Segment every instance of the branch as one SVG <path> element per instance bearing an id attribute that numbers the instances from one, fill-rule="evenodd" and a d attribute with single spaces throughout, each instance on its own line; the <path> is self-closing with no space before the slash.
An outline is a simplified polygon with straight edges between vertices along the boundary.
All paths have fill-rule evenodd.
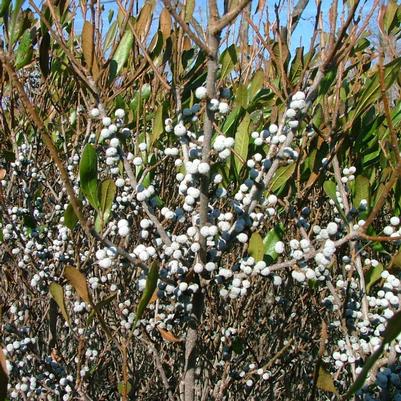
<path id="1" fill-rule="evenodd" d="M 131 20 L 128 15 L 128 23 L 138 45 L 144 54 L 144 55 L 146 59 L 149 63 L 156 75 L 159 80 L 168 92 L 171 90 L 171 87 L 160 73 L 158 69 L 149 55 L 146 49 L 141 41 Z M 120 0 L 117 0 L 118 7 L 119 7 L 123 14 L 127 17 L 127 13 L 122 5 Z"/>
<path id="2" fill-rule="evenodd" d="M 115 245 L 110 241 L 104 238 L 95 230 L 90 222 L 85 218 L 83 214 L 68 174 L 55 146 L 51 138 L 46 131 L 44 124 L 29 99 L 13 67 L 4 53 L 2 49 L 0 49 L 0 62 L 7 72 L 10 78 L 14 83 L 22 103 L 28 115 L 38 130 L 43 142 L 48 150 L 53 161 L 56 165 L 60 173 L 62 182 L 66 190 L 74 212 L 78 219 L 81 226 L 88 237 L 92 236 L 97 240 L 109 247 L 113 247 L 119 255 L 123 256 L 133 264 L 138 265 L 138 260 L 134 258 L 127 252 L 121 248 Z"/>
<path id="3" fill-rule="evenodd" d="M 188 36 L 209 56 L 213 55 L 210 49 L 207 44 L 206 44 L 195 34 L 192 31 L 189 27 L 187 23 L 177 14 L 174 8 L 169 0 L 163 0 L 163 2 L 167 10 Z"/>
<path id="4" fill-rule="evenodd" d="M 252 0 L 242 0 L 238 3 L 236 7 L 223 16 L 220 20 L 209 27 L 209 30 L 210 34 L 214 35 L 218 34 L 235 19 L 250 2 Z"/>

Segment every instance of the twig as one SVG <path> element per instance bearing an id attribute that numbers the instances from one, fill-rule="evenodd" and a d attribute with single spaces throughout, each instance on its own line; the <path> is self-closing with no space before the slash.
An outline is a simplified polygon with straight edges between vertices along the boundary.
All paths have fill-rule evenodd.
<path id="1" fill-rule="evenodd" d="M 194 33 L 192 31 L 189 27 L 187 23 L 178 15 L 173 6 L 169 0 L 163 0 L 163 2 L 166 8 L 171 15 L 189 37 L 209 56 L 213 55 L 212 54 L 210 49 L 207 44 L 206 44 Z"/>

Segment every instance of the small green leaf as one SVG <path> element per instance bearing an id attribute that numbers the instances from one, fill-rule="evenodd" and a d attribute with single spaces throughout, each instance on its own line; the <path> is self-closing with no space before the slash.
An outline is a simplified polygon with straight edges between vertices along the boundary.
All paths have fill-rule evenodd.
<path id="1" fill-rule="evenodd" d="M 234 150 L 235 152 L 234 156 L 235 166 L 237 173 L 239 173 L 247 159 L 249 142 L 249 133 L 250 117 L 248 113 L 246 113 L 242 121 L 238 127 L 235 136 Z"/>
<path id="2" fill-rule="evenodd" d="M 283 228 L 279 225 L 277 225 L 269 231 L 263 240 L 264 252 L 264 254 L 272 259 L 272 261 L 276 260 L 278 255 L 275 251 L 275 247 L 276 243 L 280 241 L 282 237 L 283 233 Z"/>
<path id="3" fill-rule="evenodd" d="M 291 82 L 295 84 L 299 79 L 301 75 L 304 65 L 304 47 L 300 47 L 296 48 L 296 53 L 291 63 L 290 71 L 289 76 Z"/>
<path id="4" fill-rule="evenodd" d="M 369 293 L 371 287 L 381 278 L 381 274 L 383 271 L 383 265 L 379 264 L 375 266 L 372 266 L 365 276 L 366 290 L 367 293 Z"/>
<path id="5" fill-rule="evenodd" d="M 248 94 L 248 90 L 246 86 L 241 84 L 239 84 L 235 92 L 235 105 L 238 107 L 242 107 L 245 109 L 247 108 L 249 103 Z"/>
<path id="6" fill-rule="evenodd" d="M 331 181 L 325 181 L 323 185 L 323 188 L 327 196 L 334 201 L 337 209 L 344 221 L 348 221 L 343 210 L 341 207 L 337 198 L 336 191 L 336 186 L 335 182 Z"/>
<path id="7" fill-rule="evenodd" d="M 348 399 L 352 397 L 352 395 L 356 393 L 363 385 L 364 384 L 370 370 L 381 355 L 384 349 L 384 345 L 382 344 L 373 354 L 369 356 L 365 362 L 361 372 L 359 374 L 357 378 L 346 393 L 345 398 Z"/>
<path id="8" fill-rule="evenodd" d="M 263 70 L 259 70 L 257 71 L 256 71 L 252 79 L 247 88 L 248 94 L 247 98 L 249 103 L 253 101 L 256 96 L 263 87 L 264 79 L 265 74 Z"/>
<path id="9" fill-rule="evenodd" d="M 95 209 L 99 208 L 98 188 L 97 173 L 97 156 L 95 147 L 91 144 L 87 144 L 84 149 L 81 159 L 79 168 L 80 176 L 80 183 L 82 191 L 90 203 Z"/>
<path id="10" fill-rule="evenodd" d="M 16 51 L 15 66 L 16 70 L 18 70 L 30 63 L 32 59 L 33 51 L 32 41 L 30 33 L 28 29 L 23 35 L 21 39 L 18 47 Z"/>
<path id="11" fill-rule="evenodd" d="M 237 58 L 237 54 L 236 45 L 232 44 L 222 52 L 220 59 L 221 68 L 220 75 L 220 79 L 223 80 L 228 76 L 233 69 L 238 60 Z"/>
<path id="12" fill-rule="evenodd" d="M 227 136 L 233 135 L 237 126 L 238 122 L 238 120 L 242 117 L 244 110 L 242 107 L 235 107 L 230 113 L 227 117 L 225 121 L 223 126 L 222 131 Z"/>
<path id="13" fill-rule="evenodd" d="M 104 51 L 106 51 L 110 48 L 113 43 L 114 42 L 117 31 L 117 21 L 114 21 L 110 26 L 105 38 L 103 48 L 104 46 Z"/>
<path id="14" fill-rule="evenodd" d="M 4 16 L 9 9 L 9 8 L 11 1 L 12 0 L 2 0 L 0 4 L 0 18 L 4 17 Z"/>
<path id="15" fill-rule="evenodd" d="M 380 357 L 384 350 L 386 344 L 392 343 L 391 342 L 396 339 L 401 332 L 401 311 L 398 311 L 388 320 L 387 325 L 383 333 L 383 341 L 378 349 L 366 360 L 361 372 L 359 374 L 357 378 L 346 393 L 346 398 L 348 399 L 360 389 L 364 384 L 370 370 L 376 362 Z"/>
<path id="16" fill-rule="evenodd" d="M 151 144 L 154 144 L 159 138 L 164 131 L 164 119 L 166 107 L 166 102 L 163 102 L 163 104 L 159 106 L 159 107 L 156 112 L 153 121 L 153 127 L 151 135 Z"/>
<path id="17" fill-rule="evenodd" d="M 358 175 L 355 180 L 354 188 L 354 192 L 353 207 L 358 208 L 362 200 L 363 199 L 367 200 L 369 206 L 370 190 L 370 185 L 369 180 L 368 178 L 361 175 Z"/>
<path id="18" fill-rule="evenodd" d="M 150 84 L 146 83 L 147 84 L 144 84 L 140 90 L 136 91 L 136 92 L 133 99 L 131 100 L 130 105 L 130 109 L 131 109 L 133 113 L 134 119 L 136 119 L 138 113 L 140 114 L 142 111 L 142 107 L 144 102 L 149 99 L 151 92 L 151 88 Z M 138 110 L 139 107 L 139 112 Z"/>
<path id="19" fill-rule="evenodd" d="M 59 307 L 62 314 L 65 320 L 68 324 L 70 327 L 70 320 L 66 307 L 65 303 L 63 287 L 59 284 L 54 282 L 50 284 L 49 289 L 51 295 Z"/>
<path id="20" fill-rule="evenodd" d="M 278 168 L 271 185 L 270 191 L 273 192 L 281 192 L 284 186 L 288 183 L 294 172 L 296 167 L 296 163 L 292 163 L 287 166 L 285 166 Z"/>
<path id="21" fill-rule="evenodd" d="M 398 311 L 398 312 L 394 314 L 392 318 L 388 320 L 387 325 L 383 333 L 383 340 L 384 344 L 386 344 L 390 343 L 395 339 L 396 339 L 401 332 L 401 311 Z"/>
<path id="22" fill-rule="evenodd" d="M 132 50 L 133 42 L 133 34 L 131 30 L 127 30 L 124 34 L 119 44 L 111 61 L 110 66 L 109 79 L 114 80 L 118 75 L 121 71 L 128 59 L 129 55 Z"/>
<path id="23" fill-rule="evenodd" d="M 64 225 L 71 230 L 73 230 L 75 226 L 78 221 L 78 218 L 75 213 L 71 203 L 69 203 L 66 210 L 64 212 Z"/>
<path id="24" fill-rule="evenodd" d="M 21 10 L 24 0 L 16 0 L 14 6 L 12 10 L 11 17 L 9 32 L 11 32 L 10 36 L 11 44 L 14 44 L 18 39 L 23 32 L 23 27 L 24 23 L 23 22 L 25 18 L 25 13 Z"/>
<path id="25" fill-rule="evenodd" d="M 136 313 L 136 317 L 133 326 L 135 327 L 137 322 L 141 319 L 144 312 L 156 288 L 159 275 L 159 264 L 155 261 L 151 264 L 146 281 L 145 288 L 139 303 L 137 307 Z"/>
<path id="26" fill-rule="evenodd" d="M 264 245 L 263 240 L 261 236 L 258 232 L 254 232 L 251 236 L 249 243 L 248 250 L 249 255 L 254 258 L 256 262 L 261 261 L 263 260 L 264 252 Z"/>
<path id="27" fill-rule="evenodd" d="M 116 185 L 112 179 L 106 179 L 100 184 L 99 189 L 99 195 L 100 205 L 99 210 L 100 224 L 100 228 L 99 233 L 103 229 L 104 225 L 108 222 L 113 202 L 116 192 Z"/>
<path id="28" fill-rule="evenodd" d="M 120 395 L 126 394 L 127 395 L 131 392 L 132 386 L 129 381 L 128 383 L 127 381 L 126 386 L 124 382 L 119 382 L 118 385 L 118 391 Z"/>

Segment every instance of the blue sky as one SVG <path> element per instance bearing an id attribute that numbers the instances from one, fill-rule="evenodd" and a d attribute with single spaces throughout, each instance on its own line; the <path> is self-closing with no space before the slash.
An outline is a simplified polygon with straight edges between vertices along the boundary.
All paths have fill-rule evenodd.
<path id="1" fill-rule="evenodd" d="M 301 44 L 307 48 L 313 31 L 316 9 L 315 0 L 310 0 L 293 35 L 291 43 L 291 49 L 292 51 Z M 205 26 L 207 19 L 207 0 L 195 0 L 195 8 L 194 15 L 201 25 Z M 116 17 L 118 10 L 117 2 L 114 0 L 100 0 L 105 9 L 103 14 L 104 34 L 106 33 L 109 25 L 107 18 L 110 10 L 114 10 L 115 13 L 114 18 Z M 332 1 L 330 0 L 322 0 L 322 10 L 323 14 L 324 28 L 328 28 L 328 14 Z M 156 0 L 156 5 L 154 21 L 152 28 L 152 32 L 157 28 L 158 20 L 158 16 L 162 8 L 164 7 L 161 0 Z M 254 12 L 258 4 L 258 0 L 252 0 L 252 18 L 258 26 L 261 19 L 260 14 L 255 14 Z M 274 6 L 279 0 L 265 0 L 269 10 L 270 20 L 274 19 Z M 297 0 L 288 0 L 281 9 L 280 17 L 284 24 L 288 10 L 288 2 L 292 2 L 296 3 Z M 78 33 L 82 30 L 83 23 L 82 15 L 78 14 L 74 20 L 75 28 Z M 221 12 L 223 8 L 223 0 L 217 0 Z M 341 11 L 343 2 L 339 0 L 339 14 Z M 140 9 L 145 0 L 139 0 L 139 7 Z M 373 0 L 366 0 L 367 7 L 371 4 Z M 249 33 L 251 37 L 253 32 L 250 27 Z M 266 21 L 266 16 L 262 16 L 262 21 Z"/>
<path id="2" fill-rule="evenodd" d="M 292 41 L 292 49 L 295 49 L 301 43 L 307 46 L 311 37 L 313 29 L 316 10 L 315 1 L 313 0 L 309 0 L 309 3 L 295 32 L 294 33 Z M 207 7 L 205 7 L 207 0 L 196 0 L 195 10 L 194 14 L 198 21 L 203 25 L 207 22 Z M 107 19 L 109 10 L 114 10 L 116 15 L 118 11 L 118 7 L 116 2 L 112 0 L 107 0 L 102 3 L 105 9 L 103 21 L 105 29 L 109 25 Z M 75 25 L 78 32 L 82 29 L 83 19 L 79 14 L 75 20 Z M 325 15 L 327 15 L 331 2 L 332 1 L 323 1 L 323 5 L 322 9 Z M 275 1 L 267 0 L 266 3 L 271 11 L 271 19 L 274 15 L 274 7 Z M 155 15 L 158 16 L 163 5 L 161 0 L 157 0 L 156 6 Z M 284 22 L 287 11 L 284 7 L 281 16 Z M 252 6 L 254 11 L 258 2 L 257 0 L 252 0 Z M 259 21 L 261 15 L 258 14 L 254 15 L 255 21 Z M 219 6 L 222 11 L 223 0 L 218 0 Z M 156 26 L 158 22 L 156 16 L 154 25 Z M 140 7 L 144 2 L 143 0 L 139 1 Z M 250 35 L 252 35 L 252 29 L 250 29 Z"/>

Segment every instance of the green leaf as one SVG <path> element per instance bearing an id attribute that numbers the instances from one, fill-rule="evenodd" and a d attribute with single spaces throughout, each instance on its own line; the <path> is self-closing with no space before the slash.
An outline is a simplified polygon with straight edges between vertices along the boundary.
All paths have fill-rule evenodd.
<path id="1" fill-rule="evenodd" d="M 369 293 L 372 286 L 381 278 L 381 274 L 383 271 L 383 264 L 379 264 L 375 266 L 372 266 L 368 272 L 366 274 L 365 278 L 366 288 L 366 292 Z"/>
<path id="2" fill-rule="evenodd" d="M 163 104 L 159 106 L 159 107 L 156 112 L 153 121 L 153 126 L 151 136 L 151 141 L 150 141 L 152 145 L 156 142 L 164 131 L 164 118 L 166 106 L 166 102 L 163 102 Z"/>
<path id="3" fill-rule="evenodd" d="M 9 32 L 10 32 L 10 38 L 11 44 L 14 44 L 19 37 L 22 34 L 21 29 L 22 31 L 21 25 L 23 24 L 24 14 L 25 13 L 21 13 L 21 8 L 23 4 L 24 0 L 16 0 L 15 4 L 12 10 L 11 17 Z"/>
<path id="4" fill-rule="evenodd" d="M 57 304 L 60 309 L 61 313 L 68 324 L 70 327 L 70 320 L 69 315 L 67 311 L 65 303 L 63 287 L 59 284 L 54 282 L 50 284 L 49 289 L 51 295 Z"/>
<path id="5" fill-rule="evenodd" d="M 319 389 L 336 394 L 337 394 L 337 390 L 334 385 L 334 382 L 332 376 L 325 368 L 321 367 L 320 367 L 317 381 L 316 385 Z"/>
<path id="6" fill-rule="evenodd" d="M 243 107 L 245 110 L 248 106 L 248 91 L 245 85 L 239 84 L 235 92 L 235 105 L 238 107 Z"/>
<path id="7" fill-rule="evenodd" d="M 379 99 L 381 95 L 379 74 L 377 71 L 374 76 L 367 81 L 364 86 L 365 88 L 358 99 L 357 106 L 353 115 L 353 120 L 361 113 L 366 110 Z M 401 57 L 399 57 L 384 66 L 384 78 L 385 84 L 386 90 L 392 85 L 399 75 L 400 70 L 401 66 Z"/>
<path id="8" fill-rule="evenodd" d="M 64 225 L 71 230 L 73 230 L 79 219 L 78 218 L 75 213 L 71 203 L 69 203 L 66 210 L 64 212 Z"/>
<path id="9" fill-rule="evenodd" d="M 133 34 L 131 30 L 127 30 L 124 34 L 119 44 L 111 61 L 110 66 L 109 79 L 114 80 L 118 75 L 121 71 L 128 59 L 129 55 L 132 50 L 133 42 Z"/>
<path id="10" fill-rule="evenodd" d="M 237 52 L 236 45 L 232 44 L 222 52 L 220 59 L 221 68 L 220 75 L 220 79 L 223 80 L 227 77 L 234 68 L 234 67 L 238 60 L 237 56 Z"/>
<path id="11" fill-rule="evenodd" d="M 388 320 L 387 325 L 383 333 L 383 341 L 378 349 L 366 360 L 362 370 L 355 381 L 348 390 L 346 394 L 346 398 L 348 399 L 360 389 L 363 385 L 370 370 L 378 359 L 379 359 L 384 350 L 386 344 L 388 344 L 398 337 L 401 332 L 401 311 L 399 311 L 393 315 L 393 317 Z"/>
<path id="12" fill-rule="evenodd" d="M 397 24 L 397 16 L 398 6 L 397 1 L 393 0 L 390 0 L 387 5 L 385 11 L 383 20 L 385 32 L 386 32 L 390 33 L 393 25 Z"/>
<path id="13" fill-rule="evenodd" d="M 373 354 L 368 357 L 362 369 L 354 383 L 351 386 L 347 392 L 345 396 L 346 400 L 352 397 L 352 395 L 356 393 L 363 385 L 364 384 L 368 374 L 370 370 L 381 355 L 384 349 L 384 345 L 382 344 Z"/>
<path id="14" fill-rule="evenodd" d="M 299 79 L 304 66 L 304 47 L 299 47 L 296 49 L 296 53 L 291 63 L 291 65 L 289 75 L 290 80 L 293 84 L 297 83 Z"/>
<path id="15" fill-rule="evenodd" d="M 159 275 L 159 264 L 155 261 L 151 264 L 146 281 L 145 288 L 139 303 L 137 307 L 136 313 L 136 317 L 134 322 L 133 327 L 135 327 L 137 323 L 141 318 L 156 288 Z"/>
<path id="16" fill-rule="evenodd" d="M 4 17 L 8 10 L 9 10 L 9 5 L 10 7 L 11 0 L 2 0 L 0 4 L 0 18 Z"/>
<path id="17" fill-rule="evenodd" d="M 87 144 L 84 149 L 81 159 L 79 168 L 80 176 L 80 183 L 82 191 L 87 198 L 89 202 L 95 209 L 99 208 L 98 190 L 97 171 L 97 156 L 95 147 L 91 144 Z"/>
<path id="18" fill-rule="evenodd" d="M 118 389 L 119 394 L 122 395 L 124 394 L 127 395 L 131 392 L 132 386 L 130 382 L 127 382 L 126 384 L 123 382 L 119 382 L 117 387 Z"/>
<path id="19" fill-rule="evenodd" d="M 292 163 L 287 166 L 285 166 L 278 168 L 275 175 L 271 185 L 270 191 L 273 192 L 281 192 L 284 186 L 288 183 L 294 172 L 296 167 L 296 163 Z"/>
<path id="20" fill-rule="evenodd" d="M 263 70 L 259 70 L 257 71 L 256 71 L 251 81 L 248 86 L 247 90 L 248 94 L 247 98 L 249 103 L 253 101 L 256 96 L 260 91 L 263 87 L 264 79 L 265 74 Z"/>
<path id="21" fill-rule="evenodd" d="M 327 196 L 334 201 L 337 209 L 344 221 L 348 221 L 343 210 L 340 206 L 336 193 L 336 186 L 335 182 L 331 181 L 325 181 L 323 185 L 323 188 Z"/>
<path id="22" fill-rule="evenodd" d="M 240 338 L 239 337 L 235 337 L 233 341 L 231 346 L 233 351 L 238 355 L 242 354 L 244 350 L 244 345 Z"/>
<path id="23" fill-rule="evenodd" d="M 106 179 L 100 184 L 99 189 L 99 196 L 100 204 L 99 211 L 100 227 L 96 227 L 96 229 L 99 228 L 98 232 L 101 232 L 105 224 L 108 222 L 113 202 L 116 192 L 116 185 L 112 179 Z"/>
<path id="24" fill-rule="evenodd" d="M 235 167 L 238 174 L 247 160 L 249 141 L 249 133 L 250 117 L 248 113 L 246 113 L 242 121 L 238 127 L 237 131 L 235 135 L 234 151 L 235 151 L 234 157 Z"/>
<path id="25" fill-rule="evenodd" d="M 150 84 L 146 83 L 147 84 L 144 84 L 140 90 L 136 91 L 134 97 L 131 101 L 129 106 L 133 113 L 133 116 L 135 120 L 136 118 L 138 113 L 140 114 L 142 111 L 142 107 L 144 102 L 149 99 L 151 92 L 151 88 Z M 138 110 L 139 107 L 139 111 Z"/>
<path id="26" fill-rule="evenodd" d="M 272 259 L 272 261 L 276 260 L 278 256 L 276 252 L 275 251 L 275 247 L 276 243 L 280 241 L 282 237 L 283 233 L 283 229 L 281 225 L 277 225 L 269 231 L 263 240 L 264 252 L 264 254 Z"/>
<path id="27" fill-rule="evenodd" d="M 15 66 L 16 70 L 18 70 L 30 63 L 32 59 L 33 51 L 32 41 L 31 36 L 29 30 L 27 30 L 23 35 L 20 41 L 20 43 L 16 51 Z"/>
<path id="28" fill-rule="evenodd" d="M 256 262 L 261 261 L 263 260 L 264 254 L 264 245 L 263 240 L 261 236 L 258 232 L 254 232 L 251 236 L 249 243 L 248 250 L 249 255 L 254 258 Z"/>
<path id="29" fill-rule="evenodd" d="M 244 109 L 241 107 L 235 107 L 230 113 L 227 117 L 225 121 L 223 126 L 222 131 L 226 136 L 233 135 L 239 120 L 242 116 Z"/>
<path id="30" fill-rule="evenodd" d="M 369 205 L 370 191 L 370 185 L 369 180 L 366 176 L 358 175 L 355 180 L 354 187 L 354 192 L 353 207 L 358 208 L 362 200 L 363 199 L 367 200 Z"/>
<path id="31" fill-rule="evenodd" d="M 117 21 L 114 21 L 110 26 L 105 38 L 103 48 L 104 46 L 104 51 L 106 51 L 110 48 L 114 41 L 116 36 L 117 30 Z"/>
<path id="32" fill-rule="evenodd" d="M 401 332 L 401 311 L 398 311 L 392 318 L 388 320 L 386 328 L 383 333 L 383 342 L 386 344 L 390 343 L 395 339 L 396 339 Z"/>
<path id="33" fill-rule="evenodd" d="M 337 67 L 326 72 L 320 84 L 319 89 L 319 96 L 326 95 L 329 91 L 336 77 L 337 73 Z"/>
<path id="34" fill-rule="evenodd" d="M 188 23 L 191 21 L 193 14 L 195 6 L 195 0 L 186 0 L 185 5 L 185 22 Z"/>

